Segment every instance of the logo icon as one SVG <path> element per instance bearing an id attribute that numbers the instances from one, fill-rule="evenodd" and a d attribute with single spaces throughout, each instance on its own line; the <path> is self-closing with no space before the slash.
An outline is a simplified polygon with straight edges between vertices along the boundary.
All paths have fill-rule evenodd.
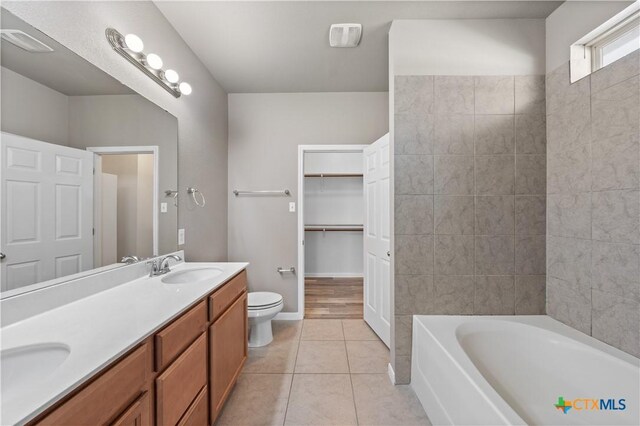
<path id="1" fill-rule="evenodd" d="M 557 409 L 563 411 L 564 414 L 568 414 L 566 413 L 572 408 L 572 404 L 571 401 L 565 401 L 563 397 L 559 396 L 556 404 L 554 404 Z"/>

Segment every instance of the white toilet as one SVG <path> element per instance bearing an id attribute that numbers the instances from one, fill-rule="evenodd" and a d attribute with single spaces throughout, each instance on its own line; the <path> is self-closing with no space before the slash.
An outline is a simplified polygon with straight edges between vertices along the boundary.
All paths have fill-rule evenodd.
<path id="1" fill-rule="evenodd" d="M 258 347 L 265 346 L 272 342 L 273 338 L 271 321 L 282 309 L 284 304 L 283 297 L 279 294 L 271 292 L 250 292 L 248 295 L 248 314 L 250 329 L 250 333 L 248 347 Z"/>

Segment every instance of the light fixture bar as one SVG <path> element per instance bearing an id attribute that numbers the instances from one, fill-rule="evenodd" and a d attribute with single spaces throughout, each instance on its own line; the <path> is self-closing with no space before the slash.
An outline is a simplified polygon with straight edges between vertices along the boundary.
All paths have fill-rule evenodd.
<path id="1" fill-rule="evenodd" d="M 175 87 L 171 86 L 157 75 L 142 64 L 138 59 L 127 52 L 124 48 L 124 36 L 116 30 L 112 28 L 107 28 L 105 32 L 107 39 L 114 50 L 144 73 L 150 78 L 161 86 L 176 98 L 181 97 L 181 92 Z"/>

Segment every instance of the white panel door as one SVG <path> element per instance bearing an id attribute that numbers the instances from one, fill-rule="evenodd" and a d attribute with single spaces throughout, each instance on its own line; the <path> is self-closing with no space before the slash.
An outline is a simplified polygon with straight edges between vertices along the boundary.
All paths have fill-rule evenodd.
<path id="1" fill-rule="evenodd" d="M 365 202 L 364 231 L 364 319 L 388 347 L 390 343 L 391 306 L 390 289 L 391 274 L 390 263 L 390 160 L 389 135 L 387 134 L 363 150 L 364 166 L 364 198 Z"/>
<path id="2" fill-rule="evenodd" d="M 93 268 L 93 153 L 77 149 L 43 142 L 3 132 L 1 136 L 0 145 L 0 251 L 6 255 L 0 262 L 0 287 L 4 291 L 44 281 L 87 270 Z"/>

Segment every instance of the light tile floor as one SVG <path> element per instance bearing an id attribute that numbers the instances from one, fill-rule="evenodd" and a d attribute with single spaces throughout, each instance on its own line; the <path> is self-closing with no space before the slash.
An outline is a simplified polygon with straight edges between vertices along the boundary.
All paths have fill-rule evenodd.
<path id="1" fill-rule="evenodd" d="M 387 373 L 389 350 L 362 320 L 338 320 L 312 319 L 301 321 L 274 321 L 274 341 L 264 348 L 249 348 L 249 356 L 242 373 L 216 424 L 223 425 L 430 425 L 429 421 L 420 403 L 409 386 L 395 386 L 390 383 Z"/>

